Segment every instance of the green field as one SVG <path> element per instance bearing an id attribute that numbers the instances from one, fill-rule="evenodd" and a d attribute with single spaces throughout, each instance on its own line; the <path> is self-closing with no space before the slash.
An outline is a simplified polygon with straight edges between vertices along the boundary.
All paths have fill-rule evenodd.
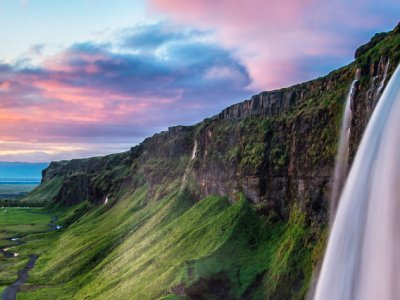
<path id="1" fill-rule="evenodd" d="M 48 224 L 51 220 L 51 216 L 48 212 L 41 209 L 35 208 L 27 208 L 5 207 L 0 210 L 0 236 L 1 242 L 5 242 L 4 240 L 9 238 L 23 236 L 32 233 L 42 232 L 48 230 Z"/>
<path id="2" fill-rule="evenodd" d="M 52 218 L 50 213 L 41 209 L 33 208 L 2 208 L 0 211 L 0 248 L 7 247 L 13 249 L 10 251 L 19 253 L 19 257 L 7 258 L 1 255 L 0 258 L 0 291 L 8 285 L 12 283 L 16 280 L 18 270 L 22 269 L 28 260 L 27 255 L 35 252 L 29 252 L 29 238 L 40 232 L 45 232 L 49 229 L 48 225 Z M 19 245 L 9 239 L 16 237 L 22 238 L 19 240 L 27 243 L 25 244 Z"/>

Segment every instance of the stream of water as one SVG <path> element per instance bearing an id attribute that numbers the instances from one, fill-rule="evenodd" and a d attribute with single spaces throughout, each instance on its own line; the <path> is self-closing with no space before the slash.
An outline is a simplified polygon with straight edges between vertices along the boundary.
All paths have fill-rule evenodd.
<path id="1" fill-rule="evenodd" d="M 400 163 L 400 67 L 397 68 L 382 95 L 376 107 L 364 134 L 342 193 L 328 243 L 316 289 L 314 300 L 371 300 L 382 299 L 389 300 L 400 299 L 400 285 L 398 281 L 400 277 Z"/>
<path id="2" fill-rule="evenodd" d="M 332 187 L 332 192 L 330 200 L 330 217 L 331 223 L 336 213 L 336 212 L 341 192 L 345 183 L 347 177 L 349 165 L 349 158 L 350 134 L 352 115 L 351 106 L 356 89 L 360 74 L 360 70 L 357 70 L 355 77 L 355 79 L 352 83 L 346 99 L 345 107 L 343 115 L 341 128 L 340 132 L 339 141 L 333 180 Z"/>

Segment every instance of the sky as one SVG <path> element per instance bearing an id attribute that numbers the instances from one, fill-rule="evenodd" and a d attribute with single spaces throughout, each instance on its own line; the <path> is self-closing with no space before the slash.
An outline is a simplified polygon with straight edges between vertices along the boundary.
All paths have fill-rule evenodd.
<path id="1" fill-rule="evenodd" d="M 17 161 L 38 162 L 94 156 L 125 151 L 145 138 L 174 125 L 191 125 L 218 113 L 225 107 L 246 99 L 259 92 L 284 87 L 321 76 L 352 61 L 355 49 L 370 39 L 375 33 L 390 30 L 400 21 L 400 5 L 397 0 L 247 0 L 198 0 L 194 1 L 178 0 L 0 0 L 0 141 L 0 161 Z"/>

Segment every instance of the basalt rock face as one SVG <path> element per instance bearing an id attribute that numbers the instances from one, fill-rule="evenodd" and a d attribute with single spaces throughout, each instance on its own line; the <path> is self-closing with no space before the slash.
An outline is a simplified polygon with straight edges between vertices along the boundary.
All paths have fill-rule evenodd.
<path id="1" fill-rule="evenodd" d="M 331 92 L 335 87 L 335 82 L 338 78 L 338 74 L 332 74 L 332 75 L 290 87 L 272 91 L 266 91 L 254 96 L 249 100 L 233 105 L 223 110 L 219 115 L 219 119 L 225 119 L 244 118 L 252 116 L 272 117 L 281 114 L 288 113 L 293 108 L 314 97 L 318 97 L 325 92 Z"/>
<path id="2" fill-rule="evenodd" d="M 260 214 L 270 214 L 286 220 L 291 206 L 296 203 L 305 211 L 309 221 L 320 223 L 327 219 L 327 202 L 330 192 L 330 181 L 333 170 L 343 105 L 357 69 L 361 70 L 361 77 L 351 106 L 353 113 L 351 132 L 351 157 L 355 152 L 367 123 L 383 89 L 400 60 L 400 30 L 397 26 L 394 31 L 374 37 L 371 41 L 357 50 L 355 62 L 318 79 L 279 90 L 261 93 L 245 101 L 224 109 L 221 113 L 194 126 L 178 126 L 153 136 L 127 152 L 104 157 L 53 163 L 43 172 L 43 183 L 55 177 L 64 177 L 63 186 L 53 201 L 68 205 L 85 200 L 100 204 L 108 194 L 115 199 L 120 195 L 144 185 L 149 186 L 148 201 L 159 199 L 177 188 L 187 188 L 197 200 L 212 194 L 227 195 L 233 201 L 242 194 L 255 206 Z"/>
<path id="3" fill-rule="evenodd" d="M 269 92 L 263 92 L 249 100 L 232 106 L 221 112 L 218 117 L 204 123 L 198 137 L 199 143 L 198 151 L 199 161 L 195 166 L 196 181 L 201 183 L 201 194 L 226 194 L 234 197 L 235 193 L 243 192 L 247 199 L 257 204 L 262 212 L 273 212 L 286 219 L 289 206 L 296 200 L 308 212 L 310 217 L 322 221 L 325 217 L 326 200 L 329 194 L 329 183 L 334 163 L 334 156 L 336 149 L 336 139 L 342 104 L 345 99 L 346 91 L 354 76 L 355 69 L 352 65 L 319 79 L 280 90 Z"/>
<path id="4" fill-rule="evenodd" d="M 337 144 L 337 139 L 343 107 L 351 83 L 355 78 L 356 71 L 360 71 L 360 77 L 351 106 L 353 116 L 351 126 L 350 149 L 350 158 L 353 158 L 372 113 L 387 83 L 400 61 L 400 24 L 392 32 L 377 35 L 357 50 L 355 62 L 324 77 L 288 88 L 269 92 L 263 92 L 246 101 L 234 105 L 224 110 L 215 118 L 205 123 L 199 139 L 200 168 L 195 169 L 197 181 L 202 183 L 202 194 L 227 194 L 233 196 L 235 192 L 243 192 L 247 198 L 257 204 L 263 212 L 274 212 L 286 219 L 287 210 L 293 202 L 298 202 L 305 210 L 311 221 L 326 221 L 326 210 L 330 192 L 330 183 L 332 175 Z M 221 155 L 221 149 L 226 149 L 227 156 Z M 210 153 L 219 153 L 210 157 Z"/>

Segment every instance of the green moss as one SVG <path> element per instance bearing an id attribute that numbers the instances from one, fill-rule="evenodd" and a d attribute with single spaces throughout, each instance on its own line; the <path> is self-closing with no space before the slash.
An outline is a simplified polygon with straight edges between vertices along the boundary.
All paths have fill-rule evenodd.
<path id="1" fill-rule="evenodd" d="M 227 160 L 230 161 L 238 161 L 236 160 L 240 159 L 240 150 L 239 146 L 235 145 L 237 146 L 235 146 L 227 151 Z"/>
<path id="2" fill-rule="evenodd" d="M 273 240 L 273 245 L 270 249 L 271 253 L 268 263 L 268 271 L 265 278 L 266 290 L 265 297 L 268 299 L 303 299 L 306 295 L 315 265 L 319 262 L 322 256 L 320 249 L 324 247 L 325 239 L 318 243 L 314 243 L 315 234 L 311 233 L 310 228 L 305 222 L 305 215 L 295 203 L 292 207 L 289 220 L 278 233 Z M 294 289 L 288 289 L 288 286 L 295 287 Z"/>
<path id="3" fill-rule="evenodd" d="M 244 137 L 243 141 L 241 145 L 241 155 L 240 166 L 245 172 L 249 172 L 251 170 L 258 170 L 262 165 L 264 160 L 266 145 L 266 137 L 268 132 L 270 128 L 270 121 L 256 117 L 250 117 L 242 120 L 240 124 L 240 133 L 242 137 Z"/>
<path id="4" fill-rule="evenodd" d="M 282 149 L 278 143 L 276 146 L 276 148 L 271 149 L 269 156 L 269 160 L 275 167 L 277 169 L 286 165 L 288 157 L 286 149 Z"/>

